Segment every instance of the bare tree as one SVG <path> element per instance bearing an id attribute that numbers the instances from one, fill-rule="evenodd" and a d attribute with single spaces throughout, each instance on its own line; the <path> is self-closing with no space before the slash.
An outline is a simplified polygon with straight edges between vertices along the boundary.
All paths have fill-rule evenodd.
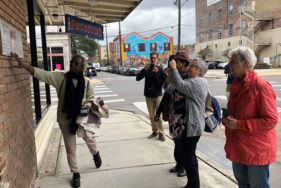
<path id="1" fill-rule="evenodd" d="M 212 49 L 211 50 L 208 46 L 198 52 L 199 57 L 200 57 L 204 60 L 205 60 L 207 56 L 211 56 L 213 52 Z"/>

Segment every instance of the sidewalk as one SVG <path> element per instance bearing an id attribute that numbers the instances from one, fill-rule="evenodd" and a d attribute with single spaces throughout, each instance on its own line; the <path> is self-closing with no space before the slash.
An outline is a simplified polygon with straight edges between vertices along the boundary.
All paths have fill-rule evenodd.
<path id="1" fill-rule="evenodd" d="M 177 188 L 185 186 L 187 181 L 186 177 L 180 178 L 173 174 L 169 173 L 169 169 L 175 165 L 173 154 L 174 143 L 168 136 L 166 142 L 161 142 L 156 139 L 147 139 L 147 136 L 151 134 L 151 129 L 147 118 L 128 112 L 110 110 L 110 119 L 103 119 L 100 136 L 97 141 L 103 162 L 101 169 L 95 169 L 94 163 L 87 147 L 83 140 L 79 138 L 77 141 L 77 156 L 81 177 L 81 188 L 93 188 L 91 187 L 101 188 Z M 60 132 L 56 126 L 54 132 L 56 136 L 53 136 L 48 148 L 42 167 L 39 171 L 40 173 L 36 183 L 35 188 L 65 188 L 70 186 L 72 175 L 69 170 L 66 158 L 65 147 L 60 135 Z M 201 187 L 208 188 L 222 188 L 226 187 L 228 188 L 237 187 L 233 180 L 233 175 L 231 171 L 223 167 L 214 161 L 198 151 L 199 168 Z"/>

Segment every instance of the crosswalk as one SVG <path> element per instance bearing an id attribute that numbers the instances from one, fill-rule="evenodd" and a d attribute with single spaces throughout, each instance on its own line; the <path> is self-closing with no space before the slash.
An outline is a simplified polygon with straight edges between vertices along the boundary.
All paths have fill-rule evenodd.
<path id="1" fill-rule="evenodd" d="M 281 82 L 273 81 L 269 81 L 269 82 L 272 86 L 275 92 L 277 97 L 276 96 L 277 110 L 279 112 L 281 112 L 281 93 L 280 95 L 281 87 Z M 214 97 L 220 100 L 226 101 L 227 99 L 225 95 L 215 95 Z M 215 79 L 211 81 L 220 82 L 224 82 L 227 80 L 224 78 L 222 79 Z"/>
<path id="2" fill-rule="evenodd" d="M 111 90 L 105 85 L 96 85 L 98 86 L 94 86 L 95 96 L 97 97 L 101 97 L 104 101 L 106 104 L 111 103 L 123 102 L 126 100 L 121 98 L 120 98 L 118 94 L 115 93 Z M 54 87 L 50 86 L 50 90 L 51 100 L 52 104 L 56 104 L 58 103 L 58 99 L 57 95 L 56 90 Z M 41 90 L 40 95 L 41 104 L 46 104 L 46 92 Z M 34 102 L 34 95 L 33 88 L 31 88 L 32 102 L 33 104 Z M 44 89 L 46 88 L 41 88 Z M 34 104 L 33 107 L 34 109 Z"/>
<path id="3" fill-rule="evenodd" d="M 106 85 L 96 85 L 98 86 L 94 86 L 95 96 L 98 97 L 102 98 L 105 104 L 114 103 L 123 102 L 126 100 L 124 99 L 120 98 L 118 94 L 113 93 L 113 91 L 109 89 Z"/>

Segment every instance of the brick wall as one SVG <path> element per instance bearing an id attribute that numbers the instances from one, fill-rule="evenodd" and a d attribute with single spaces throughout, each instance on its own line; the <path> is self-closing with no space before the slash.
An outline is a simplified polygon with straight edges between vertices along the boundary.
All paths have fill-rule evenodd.
<path id="1" fill-rule="evenodd" d="M 0 55 L 0 116 L 2 120 L 0 124 L 0 184 L 5 183 L 9 183 L 12 188 L 18 188 L 19 187 L 23 188 L 31 187 L 34 182 L 37 168 L 36 159 L 36 153 L 34 137 L 34 127 L 32 115 L 32 111 L 30 85 L 29 75 L 22 69 L 13 68 L 12 66 L 16 64 L 14 61 L 10 61 L 9 57 L 3 56 L 1 50 Z M 12 26 L 17 30 L 21 32 L 24 51 L 24 62 L 28 61 L 27 51 L 28 53 L 29 44 L 27 44 L 26 33 L 25 13 L 26 1 L 24 0 L 0 0 L 0 18 L 7 23 Z"/>
<path id="2" fill-rule="evenodd" d="M 203 34 L 203 42 L 209 41 L 209 30 L 212 29 L 213 33 L 212 41 L 213 40 L 217 40 L 218 38 L 218 27 L 222 27 L 222 38 L 224 38 L 228 37 L 228 24 L 233 24 L 233 36 L 236 36 L 240 34 L 240 15 L 238 12 L 238 8 L 241 4 L 241 0 L 222 0 L 208 7 L 207 6 L 207 1 L 205 0 L 196 0 L 196 43 L 199 43 L 199 33 L 202 32 Z M 231 16 L 228 15 L 228 8 L 229 4 L 233 6 L 233 15 Z M 250 20 L 250 18 L 244 15 L 242 15 L 241 20 L 245 19 L 247 24 Z M 222 8 L 222 17 L 220 20 L 218 17 L 218 10 Z M 212 13 L 213 17 L 213 21 L 209 23 L 209 13 Z M 203 24 L 201 25 L 200 26 L 199 19 L 201 15 L 203 18 Z"/>

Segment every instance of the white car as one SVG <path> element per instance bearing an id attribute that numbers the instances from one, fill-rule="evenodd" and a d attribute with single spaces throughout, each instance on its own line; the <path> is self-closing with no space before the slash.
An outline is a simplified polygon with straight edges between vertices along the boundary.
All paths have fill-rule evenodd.
<path id="1" fill-rule="evenodd" d="M 228 60 L 227 62 L 219 63 L 218 66 L 219 69 L 224 69 L 224 67 L 228 64 Z"/>

